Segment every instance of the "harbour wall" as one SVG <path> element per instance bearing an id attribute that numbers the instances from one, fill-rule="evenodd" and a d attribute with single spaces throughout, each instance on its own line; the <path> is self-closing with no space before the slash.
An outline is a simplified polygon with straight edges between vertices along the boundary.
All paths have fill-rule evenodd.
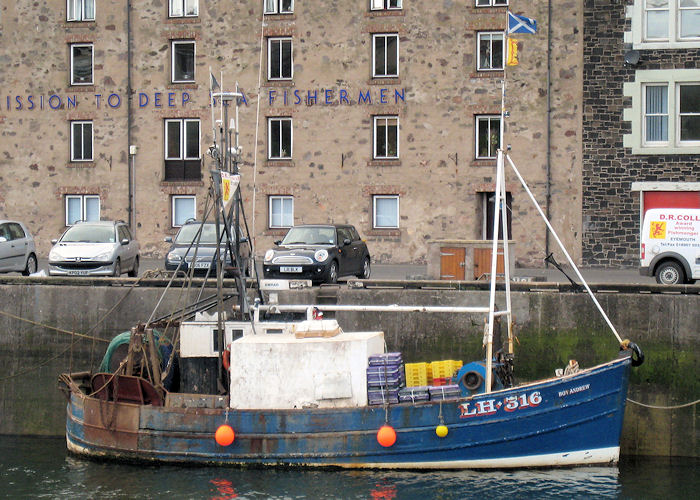
<path id="1" fill-rule="evenodd" d="M 0 285 L 0 434 L 41 435 L 64 435 L 65 399 L 57 387 L 58 374 L 69 371 L 97 370 L 109 340 L 139 321 L 164 316 L 200 297 L 215 295 L 215 288 L 182 290 L 141 283 L 133 288 L 128 280 L 70 281 L 57 285 L 56 280 L 12 278 L 5 277 Z M 697 294 L 637 293 L 598 293 L 598 299 L 622 338 L 629 338 L 641 346 L 647 359 L 641 367 L 633 368 L 627 407 L 621 445 L 623 455 L 642 455 L 700 457 L 698 404 L 672 409 L 668 408 L 698 400 L 700 356 L 700 298 Z M 553 290 L 518 289 L 515 285 L 512 297 L 512 308 L 516 323 L 516 381 L 552 376 L 555 368 L 564 368 L 570 359 L 576 359 L 582 368 L 616 357 L 619 344 L 586 294 Z M 344 330 L 384 330 L 388 351 L 401 351 L 406 362 L 458 359 L 467 362 L 483 358 L 484 317 L 476 314 L 338 312 L 335 316 Z M 482 306 L 489 303 L 487 290 L 372 288 L 339 287 L 275 292 L 270 298 L 281 303 L 312 303 Z M 506 333 L 504 324 L 495 330 L 494 348 L 503 345 Z M 497 306 L 504 307 L 503 293 L 498 293 Z"/>

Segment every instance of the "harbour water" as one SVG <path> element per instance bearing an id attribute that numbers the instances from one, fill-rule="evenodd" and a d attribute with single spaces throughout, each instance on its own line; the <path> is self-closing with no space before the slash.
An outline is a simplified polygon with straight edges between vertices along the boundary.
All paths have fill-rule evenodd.
<path id="1" fill-rule="evenodd" d="M 0 436 L 0 497 L 13 498 L 91 499 L 113 498 L 232 499 L 463 499 L 475 498 L 550 499 L 606 498 L 621 499 L 654 499 L 693 498 L 700 489 L 700 460 L 622 459 L 618 467 L 591 467 L 585 468 L 511 471 L 442 471 L 438 472 L 317 470 L 264 468 L 183 467 L 179 466 L 126 464 L 86 460 L 67 454 L 63 438 L 45 438 Z"/>

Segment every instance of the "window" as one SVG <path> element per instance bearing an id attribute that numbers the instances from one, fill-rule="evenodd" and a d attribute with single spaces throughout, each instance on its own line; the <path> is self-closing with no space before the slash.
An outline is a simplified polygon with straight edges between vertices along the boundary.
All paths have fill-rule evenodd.
<path id="1" fill-rule="evenodd" d="M 292 38 L 270 38 L 268 41 L 268 80 L 280 80 L 291 79 L 293 75 Z"/>
<path id="2" fill-rule="evenodd" d="M 476 116 L 476 159 L 489 158 L 496 158 L 500 145 L 501 120 L 500 116 Z"/>
<path id="3" fill-rule="evenodd" d="M 95 0 L 67 0 L 67 21 L 95 21 Z"/>
<path id="4" fill-rule="evenodd" d="M 182 180 L 201 180 L 200 133 L 200 119 L 165 119 L 165 181 Z"/>
<path id="5" fill-rule="evenodd" d="M 169 0 L 169 17 L 194 17 L 198 16 L 198 0 Z"/>
<path id="6" fill-rule="evenodd" d="M 173 41 L 172 44 L 171 78 L 173 83 L 188 82 L 193 82 L 195 79 L 195 41 Z"/>
<path id="7" fill-rule="evenodd" d="M 263 12 L 266 14 L 283 14 L 292 13 L 294 7 L 293 0 L 264 0 L 265 11 Z"/>
<path id="8" fill-rule="evenodd" d="M 479 7 L 504 6 L 508 6 L 508 0 L 476 0 L 476 6 Z"/>
<path id="9" fill-rule="evenodd" d="M 71 124 L 71 161 L 93 161 L 93 123 L 90 121 L 73 121 Z"/>
<path id="10" fill-rule="evenodd" d="M 398 77 L 399 71 L 398 61 L 399 47 L 399 39 L 397 34 L 373 34 L 373 77 Z"/>
<path id="11" fill-rule="evenodd" d="M 645 87 L 644 114 L 644 136 L 646 144 L 661 143 L 668 143 L 668 85 L 649 85 Z"/>
<path id="12" fill-rule="evenodd" d="M 371 10 L 397 10 L 402 8 L 402 0 L 371 0 Z"/>
<path id="13" fill-rule="evenodd" d="M 292 142 L 293 138 L 292 127 L 292 118 L 268 118 L 268 159 L 292 159 Z"/>
<path id="14" fill-rule="evenodd" d="M 185 224 L 186 221 L 192 219 L 196 219 L 196 197 L 188 195 L 177 195 L 172 197 L 172 211 L 171 218 L 173 227 L 179 227 Z"/>
<path id="15" fill-rule="evenodd" d="M 292 196 L 276 196 L 269 196 L 269 228 L 285 228 L 292 227 L 293 225 L 294 200 Z"/>
<path id="16" fill-rule="evenodd" d="M 483 219 L 482 238 L 486 240 L 493 240 L 493 229 L 495 210 L 495 192 L 487 192 L 481 193 L 483 205 L 482 210 L 484 215 Z M 512 196 L 510 192 L 506 192 L 505 208 L 507 215 L 507 222 L 508 238 L 512 240 Z M 503 239 L 503 233 L 502 216 L 499 212 L 499 230 L 498 239 Z M 501 198 L 501 207 L 503 207 L 503 201 Z"/>
<path id="17" fill-rule="evenodd" d="M 374 116 L 374 153 L 373 157 L 376 159 L 399 159 L 399 118 L 396 116 Z"/>
<path id="18" fill-rule="evenodd" d="M 70 46 L 71 54 L 71 85 L 89 85 L 93 84 L 93 44 L 73 44 Z"/>
<path id="19" fill-rule="evenodd" d="M 66 226 L 70 226 L 74 224 L 78 221 L 100 221 L 100 199 L 98 195 L 65 195 L 65 222 Z"/>
<path id="20" fill-rule="evenodd" d="M 681 84 L 678 86 L 679 100 L 679 117 L 680 143 L 700 143 L 700 83 L 694 84 Z"/>
<path id="21" fill-rule="evenodd" d="M 644 6 L 643 15 L 644 41 L 673 41 L 696 40 L 700 39 L 700 3 L 696 0 L 641 0 Z"/>
<path id="22" fill-rule="evenodd" d="M 478 34 L 477 53 L 478 71 L 498 70 L 502 70 L 504 66 L 504 37 L 502 32 L 484 32 Z"/>
<path id="23" fill-rule="evenodd" d="M 373 195 L 373 228 L 378 229 L 385 229 L 389 228 L 394 229 L 399 227 L 399 195 Z"/>

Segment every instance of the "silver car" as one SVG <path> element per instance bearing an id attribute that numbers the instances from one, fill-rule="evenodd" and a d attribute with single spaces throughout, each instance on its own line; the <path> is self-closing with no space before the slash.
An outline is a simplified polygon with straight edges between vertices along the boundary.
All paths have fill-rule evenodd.
<path id="1" fill-rule="evenodd" d="M 18 221 L 0 220 L 0 272 L 21 272 L 23 275 L 27 276 L 37 271 L 37 259 L 34 239 L 24 224 Z"/>
<path id="2" fill-rule="evenodd" d="M 127 272 L 129 276 L 134 277 L 138 276 L 139 260 L 139 244 L 132 236 L 126 223 L 119 221 L 81 221 L 68 228 L 58 240 L 52 240 L 53 246 L 49 254 L 49 263 L 48 270 L 50 276 L 72 275 L 107 276 L 119 277 L 122 273 Z"/>

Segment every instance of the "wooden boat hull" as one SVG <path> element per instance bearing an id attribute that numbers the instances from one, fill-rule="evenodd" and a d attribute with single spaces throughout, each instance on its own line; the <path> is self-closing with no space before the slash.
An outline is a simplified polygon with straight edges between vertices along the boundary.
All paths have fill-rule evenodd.
<path id="1" fill-rule="evenodd" d="M 103 401 L 72 390 L 67 409 L 66 439 L 69 450 L 79 455 L 104 458 L 198 464 L 214 464 L 320 466 L 354 468 L 432 469 L 542 467 L 617 463 L 619 456 L 619 445 L 631 362 L 630 358 L 621 358 L 574 374 L 455 401 L 335 409 L 241 410 L 218 408 L 178 408 Z M 235 431 L 235 441 L 228 447 L 217 445 L 214 435 L 218 427 L 227 422 Z M 392 447 L 382 447 L 377 440 L 377 431 L 386 422 L 396 430 L 397 438 Z M 440 439 L 434 431 L 441 421 L 448 427 L 448 435 Z"/>

